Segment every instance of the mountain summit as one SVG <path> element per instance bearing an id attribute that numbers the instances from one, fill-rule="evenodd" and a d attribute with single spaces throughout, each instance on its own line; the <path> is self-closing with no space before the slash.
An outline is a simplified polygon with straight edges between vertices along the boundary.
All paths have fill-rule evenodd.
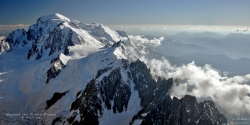
<path id="1" fill-rule="evenodd" d="M 27 32 L 25 30 L 21 29 L 14 31 L 6 38 L 6 42 L 10 44 L 10 48 L 6 49 L 8 52 L 21 46 L 31 46 L 27 55 L 27 59 L 33 58 L 37 60 L 43 57 L 52 55 L 57 52 L 60 52 L 64 54 L 68 54 L 70 45 L 71 46 L 81 45 L 86 46 L 94 46 L 98 47 L 111 46 L 115 42 L 128 39 L 127 34 L 119 35 L 119 32 L 116 32 L 101 24 L 85 24 L 75 20 L 71 20 L 64 16 L 56 13 L 56 14 L 41 16 L 37 21 L 37 23 L 30 26 Z"/>
<path id="2" fill-rule="evenodd" d="M 151 74 L 149 68 L 141 61 L 138 58 L 143 55 L 143 46 L 135 43 L 122 31 L 114 31 L 101 24 L 85 24 L 56 13 L 51 15 L 46 15 L 39 18 L 36 23 L 30 26 L 27 32 L 23 29 L 19 29 L 10 33 L 8 37 L 1 40 L 0 71 L 0 100 L 0 116 L 1 124 L 76 124 L 104 125 L 117 124 L 122 125 L 131 124 L 135 125 L 140 124 L 144 125 L 158 124 L 162 125 L 171 124 L 188 124 L 192 125 L 197 124 L 213 125 L 218 124 L 226 124 L 227 120 L 225 116 L 219 112 L 214 103 L 210 101 L 198 102 L 195 97 L 188 95 L 180 99 L 175 97 L 171 98 L 169 92 L 175 81 L 171 78 L 154 78 Z"/>

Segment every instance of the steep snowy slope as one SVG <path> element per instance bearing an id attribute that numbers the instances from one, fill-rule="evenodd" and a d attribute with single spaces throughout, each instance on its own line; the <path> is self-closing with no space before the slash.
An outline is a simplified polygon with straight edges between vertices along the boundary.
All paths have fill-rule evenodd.
<path id="1" fill-rule="evenodd" d="M 195 117 L 197 110 L 193 108 L 197 104 L 195 97 L 178 100 L 172 100 L 169 95 L 169 91 L 174 83 L 173 79 L 153 78 L 147 66 L 142 62 L 138 58 L 144 54 L 142 45 L 137 45 L 122 31 L 114 31 L 100 24 L 85 24 L 78 21 L 69 19 L 59 14 L 53 14 L 40 17 L 35 24 L 30 26 L 28 32 L 21 30 L 17 30 L 11 33 L 5 40 L 11 48 L 3 50 L 0 57 L 0 124 L 98 124 L 102 125 L 119 124 L 150 124 L 153 122 L 160 124 L 170 123 L 183 124 L 184 114 L 182 108 L 186 106 L 186 101 L 194 100 L 187 104 L 190 105 L 187 109 L 191 112 L 189 122 L 199 124 L 199 121 L 216 124 L 222 124 L 227 122 L 225 117 L 216 110 L 211 110 L 209 117 Z M 209 109 L 217 109 L 212 102 L 208 104 L 206 102 L 198 104 L 201 108 L 204 105 L 209 108 L 204 111 L 210 111 Z M 174 121 L 170 120 L 162 122 L 158 120 L 172 115 L 178 116 L 179 119 Z M 176 104 L 180 107 L 176 109 L 168 109 L 167 106 Z M 160 112 L 166 115 L 158 115 L 158 108 L 167 109 Z M 152 118 L 155 121 L 147 121 Z M 179 112 L 177 114 L 172 112 Z"/>

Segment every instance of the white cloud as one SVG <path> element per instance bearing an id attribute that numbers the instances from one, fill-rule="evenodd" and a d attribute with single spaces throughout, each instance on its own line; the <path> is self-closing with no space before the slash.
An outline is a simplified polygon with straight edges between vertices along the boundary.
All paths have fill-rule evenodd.
<path id="1" fill-rule="evenodd" d="M 171 91 L 171 96 L 182 97 L 187 94 L 195 96 L 199 99 L 211 99 L 225 111 L 231 115 L 237 115 L 246 113 L 246 114 L 250 115 L 250 98 L 248 95 L 250 92 L 250 86 L 246 83 L 250 83 L 250 74 L 243 76 L 239 76 L 229 77 L 219 73 L 220 72 L 214 69 L 209 65 L 206 65 L 203 67 L 196 66 L 194 62 L 179 67 L 173 66 L 164 58 L 160 60 L 153 59 L 149 60 L 144 57 L 139 59 L 146 63 L 149 68 L 151 69 L 151 73 L 155 76 L 161 76 L 161 77 L 178 79 L 182 82 L 178 85 L 174 85 Z"/>
<path id="2" fill-rule="evenodd" d="M 27 30 L 30 25 L 22 24 L 17 24 L 13 25 L 0 25 L 0 36 L 6 36 L 13 31 L 17 29 L 23 29 Z"/>
<path id="3" fill-rule="evenodd" d="M 160 29 L 166 30 L 168 28 L 164 27 L 160 27 Z"/>
<path id="4" fill-rule="evenodd" d="M 129 35 L 129 38 L 136 42 L 144 44 L 156 46 L 156 45 L 160 45 L 162 43 L 160 42 L 164 40 L 164 37 L 155 38 L 149 39 L 145 37 L 139 35 L 133 36 L 134 35 Z"/>
<path id="5" fill-rule="evenodd" d="M 127 29 L 129 27 L 124 26 L 120 26 L 120 29 Z"/>

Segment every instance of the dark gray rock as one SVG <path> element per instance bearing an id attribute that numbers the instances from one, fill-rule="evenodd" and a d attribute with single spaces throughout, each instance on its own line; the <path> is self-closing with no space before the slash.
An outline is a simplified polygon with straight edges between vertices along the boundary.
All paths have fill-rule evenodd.
<path id="1" fill-rule="evenodd" d="M 80 97 L 75 100 L 71 105 L 71 107 L 70 111 L 80 110 L 79 111 L 81 120 L 79 121 L 75 120 L 76 115 L 79 115 L 75 112 L 74 111 L 73 115 L 68 118 L 67 121 L 70 124 L 74 123 L 75 124 L 84 124 L 98 125 L 99 123 L 98 118 L 99 118 L 98 114 L 102 115 L 102 102 L 100 98 L 97 95 L 99 91 L 98 88 L 95 83 L 96 82 L 93 78 L 87 85 L 85 89 L 82 93 Z"/>
<path id="2" fill-rule="evenodd" d="M 143 120 L 141 124 L 142 125 L 150 125 L 154 124 L 159 125 L 192 125 L 196 124 L 203 125 L 220 125 L 224 124 L 225 125 L 227 124 L 227 120 L 225 116 L 219 112 L 215 105 L 212 101 L 206 101 L 198 103 L 195 97 L 194 96 L 186 95 L 186 96 L 180 99 L 180 100 L 174 96 L 173 100 L 169 97 L 168 97 L 164 99 L 160 102 L 150 111 L 149 111 L 145 117 L 143 117 L 141 115 L 143 111 L 139 112 L 133 119 L 131 123 L 136 119 L 136 117 Z"/>
<path id="3" fill-rule="evenodd" d="M 60 54 L 59 56 L 51 60 L 52 65 L 53 64 L 51 68 L 47 71 L 47 76 L 46 85 L 49 81 L 50 80 L 53 78 L 57 78 L 55 77 L 58 76 L 61 71 L 61 68 L 65 68 L 66 66 L 60 59 Z M 56 62 L 57 68 L 55 65 Z"/>
<path id="4" fill-rule="evenodd" d="M 58 92 L 54 93 L 52 98 L 46 101 L 46 109 L 45 107 L 46 111 L 48 109 L 53 105 L 64 96 L 65 96 L 68 91 L 61 93 Z"/>

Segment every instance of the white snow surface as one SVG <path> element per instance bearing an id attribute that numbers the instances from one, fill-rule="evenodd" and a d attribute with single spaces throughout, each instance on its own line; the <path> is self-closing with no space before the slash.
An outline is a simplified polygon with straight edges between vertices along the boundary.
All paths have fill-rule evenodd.
<path id="1" fill-rule="evenodd" d="M 136 119 L 132 125 L 140 125 L 143 120 L 141 119 Z"/>
<path id="2" fill-rule="evenodd" d="M 140 115 L 143 117 L 146 117 L 148 113 L 144 113 Z"/>

